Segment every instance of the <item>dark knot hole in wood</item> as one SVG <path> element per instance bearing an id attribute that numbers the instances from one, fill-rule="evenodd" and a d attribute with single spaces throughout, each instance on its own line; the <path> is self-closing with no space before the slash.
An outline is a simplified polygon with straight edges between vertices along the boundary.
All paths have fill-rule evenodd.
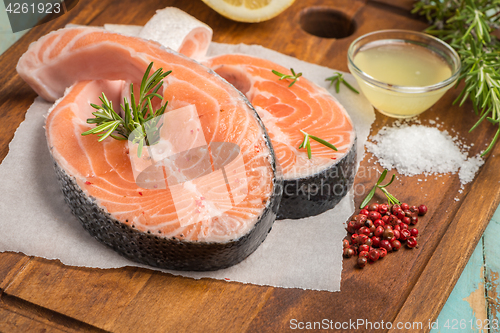
<path id="1" fill-rule="evenodd" d="M 334 38 L 338 39 L 347 37 L 353 34 L 356 29 L 356 24 L 354 20 L 342 12 L 334 9 L 322 7 L 310 7 L 303 10 L 300 16 L 300 25 L 303 30 L 308 33 L 315 36 L 325 38 Z"/>

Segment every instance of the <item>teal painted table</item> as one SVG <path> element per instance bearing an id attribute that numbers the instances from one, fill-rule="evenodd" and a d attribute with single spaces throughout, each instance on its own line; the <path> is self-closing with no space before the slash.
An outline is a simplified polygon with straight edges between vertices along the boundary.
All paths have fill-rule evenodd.
<path id="1" fill-rule="evenodd" d="M 27 31 L 21 31 L 16 33 L 12 33 L 6 10 L 5 5 L 2 0 L 0 3 L 0 54 L 1 54 L 23 35 Z M 30 20 L 27 22 L 35 22 L 42 18 L 44 14 L 32 13 L 26 13 L 28 14 L 23 14 L 22 18 Z"/>
<path id="2" fill-rule="evenodd" d="M 500 299 L 498 295 L 500 291 L 499 281 L 500 261 L 498 254 L 500 250 L 500 242 L 497 241 L 497 237 L 500 233 L 500 206 L 495 213 L 456 285 L 449 297 L 438 318 L 434 325 L 433 333 L 442 332 L 475 332 L 488 331 L 477 329 L 477 327 L 485 328 L 489 326 L 491 332 L 500 332 Z M 0 54 L 22 36 L 25 32 L 12 33 L 9 24 L 3 1 L 0 1 Z"/>
<path id="3" fill-rule="evenodd" d="M 495 213 L 470 259 L 455 287 L 450 295 L 437 320 L 435 327 L 431 332 L 482 332 L 477 327 L 485 327 L 488 323 L 490 328 L 489 332 L 500 332 L 500 301 L 499 294 L 500 290 L 499 283 L 500 261 L 500 243 L 497 236 L 500 232 L 500 207 Z M 465 323 L 467 329 L 462 329 L 460 325 Z M 471 322 L 476 329 L 470 331 Z"/>

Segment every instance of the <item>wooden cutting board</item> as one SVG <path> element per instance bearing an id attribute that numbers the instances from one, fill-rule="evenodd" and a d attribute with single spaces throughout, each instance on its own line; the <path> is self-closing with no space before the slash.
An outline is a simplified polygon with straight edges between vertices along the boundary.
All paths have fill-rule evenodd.
<path id="1" fill-rule="evenodd" d="M 426 204 L 430 211 L 419 223 L 419 247 L 413 250 L 403 249 L 362 270 L 355 268 L 355 259 L 345 260 L 340 293 L 267 287 L 204 279 L 197 281 L 145 269 L 129 268 L 107 270 L 67 267 L 58 262 L 14 253 L 0 253 L 0 331 L 19 332 L 40 331 L 195 332 L 276 332 L 291 331 L 303 324 L 318 322 L 323 326 L 344 327 L 341 331 L 356 331 L 351 323 L 364 323 L 357 331 L 373 331 L 383 323 L 422 323 L 413 331 L 429 331 L 428 323 L 436 318 L 462 271 L 500 200 L 499 189 L 500 145 L 497 145 L 475 179 L 459 193 L 460 183 L 457 175 L 446 175 L 423 182 L 416 177 L 399 177 L 400 181 L 390 187 L 396 197 L 412 204 Z M 357 37 L 371 31 L 390 28 L 424 30 L 426 22 L 410 13 L 412 1 L 299 0 L 277 18 L 258 24 L 236 23 L 220 16 L 200 1 L 164 0 L 88 0 L 79 2 L 69 13 L 31 30 L 0 57 L 0 161 L 6 156 L 10 140 L 36 95 L 16 74 L 15 65 L 30 43 L 49 32 L 70 23 L 101 26 L 105 23 L 144 25 L 157 9 L 174 5 L 213 27 L 215 42 L 258 44 L 306 61 L 347 72 L 346 55 L 349 44 Z M 467 132 L 475 120 L 470 102 L 459 108 L 451 104 L 460 91 L 452 89 L 431 109 L 419 117 L 424 123 L 432 119 L 444 124 L 442 128 L 458 133 L 466 144 L 475 143 L 469 154 L 477 154 L 493 136 L 495 128 L 486 122 L 472 133 Z M 378 167 L 369 153 L 361 164 L 356 183 L 370 187 L 376 180 Z M 378 114 L 372 129 L 373 134 L 384 126 L 392 124 L 393 120 Z M 357 206 L 362 198 L 356 197 Z"/>

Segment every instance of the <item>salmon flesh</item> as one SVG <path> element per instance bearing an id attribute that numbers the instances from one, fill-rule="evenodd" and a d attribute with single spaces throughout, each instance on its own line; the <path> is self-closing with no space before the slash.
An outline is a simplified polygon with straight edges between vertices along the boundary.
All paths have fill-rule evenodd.
<path id="1" fill-rule="evenodd" d="M 138 262 L 162 268 L 181 270 L 216 270 L 234 265 L 248 256 L 264 241 L 275 219 L 282 193 L 282 178 L 269 137 L 258 115 L 244 95 L 208 68 L 157 43 L 93 28 L 67 28 L 50 33 L 31 45 L 19 61 L 17 68 L 19 74 L 44 99 L 56 102 L 46 119 L 47 142 L 66 201 L 85 228 L 96 238 L 122 255 Z M 123 101 L 123 92 L 130 81 L 139 84 L 150 61 L 154 63 L 154 70 L 162 68 L 173 72 L 165 78 L 161 93 L 168 102 L 161 142 L 144 150 L 150 153 L 160 161 L 145 166 L 130 157 L 136 153 L 127 142 L 108 138 L 99 143 L 96 135 L 83 136 L 80 134 L 94 127 L 86 122 L 94 110 L 89 103 L 100 104 L 98 99 L 103 91 L 116 107 Z M 147 181 L 158 169 L 165 173 L 164 181 L 148 187 Z"/>
<path id="2" fill-rule="evenodd" d="M 266 127 L 271 139 L 277 159 L 282 168 L 284 179 L 283 195 L 277 219 L 297 219 L 320 214 L 334 207 L 351 190 L 356 172 L 356 133 L 350 116 L 344 108 L 329 92 L 302 76 L 290 87 L 291 80 L 281 80 L 272 70 L 285 74 L 291 74 L 290 70 L 269 60 L 242 54 L 224 54 L 207 59 L 204 63 L 245 94 L 260 116 Z M 339 150 L 335 151 L 311 139 L 312 156 L 309 160 L 306 149 L 299 147 L 304 138 L 303 132 L 316 136 L 334 145 Z"/>

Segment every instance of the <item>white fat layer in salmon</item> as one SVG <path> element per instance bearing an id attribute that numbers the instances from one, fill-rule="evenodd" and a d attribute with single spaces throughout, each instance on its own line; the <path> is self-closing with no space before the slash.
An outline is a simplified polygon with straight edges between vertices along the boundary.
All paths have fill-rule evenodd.
<path id="1" fill-rule="evenodd" d="M 165 46 L 196 60 L 202 60 L 205 56 L 212 38 L 213 31 L 209 26 L 190 15 L 179 9 L 174 7 L 168 7 L 161 10 L 157 10 L 156 14 L 152 17 L 140 31 L 138 37 L 156 41 Z"/>
<path id="2" fill-rule="evenodd" d="M 290 70 L 270 61 L 250 56 L 237 54 L 229 54 L 210 58 L 205 63 L 246 95 L 249 100 L 254 106 L 265 125 L 273 144 L 277 159 L 281 164 L 285 180 L 291 180 L 309 176 L 323 171 L 334 165 L 349 152 L 353 145 L 356 135 L 351 119 L 342 105 L 323 88 L 301 76 L 292 87 L 288 87 L 291 81 L 287 80 L 279 80 L 279 76 L 272 73 L 273 69 L 286 74 L 290 74 Z M 329 142 L 338 148 L 337 152 L 311 139 L 312 159 L 308 158 L 306 148 L 298 149 L 304 138 L 300 130 Z"/>
<path id="3" fill-rule="evenodd" d="M 108 31 L 134 37 L 138 36 L 141 31 L 143 28 L 143 26 L 133 25 L 111 24 L 104 24 L 104 29 L 108 30 Z M 75 26 L 69 25 L 65 26 L 68 28 Z"/>
<path id="4" fill-rule="evenodd" d="M 133 50 L 125 46 L 118 48 L 115 42 L 100 42 L 101 46 L 91 45 L 79 51 L 74 51 L 77 41 L 95 33 L 105 33 L 103 29 L 91 28 L 72 28 L 66 30 L 66 33 L 54 33 L 44 36 L 41 43 L 32 43 L 27 51 L 20 59 L 17 66 L 18 73 L 41 97 L 48 101 L 54 101 L 63 96 L 65 89 L 77 81 L 101 79 L 136 81 L 141 77 L 144 70 L 140 68 L 147 64 L 144 59 L 141 66 L 139 58 L 135 63 L 128 60 Z M 74 34 L 73 38 L 68 39 L 67 34 Z M 59 40 L 66 35 L 66 41 Z M 98 61 L 95 55 L 100 54 Z M 75 64 L 79 64 L 79 68 L 75 68 Z"/>
<path id="5" fill-rule="evenodd" d="M 248 233 L 262 215 L 273 192 L 273 161 L 261 127 L 255 113 L 241 94 L 208 69 L 189 59 L 149 41 L 111 33 L 102 29 L 76 28 L 53 32 L 31 45 L 28 51 L 19 61 L 18 70 L 23 78 L 46 98 L 58 99 L 69 85 L 74 85 L 57 104 L 47 118 L 46 129 L 48 144 L 55 160 L 77 183 L 84 192 L 113 217 L 141 231 L 149 231 L 162 236 L 196 241 L 221 242 L 236 239 Z M 164 189 L 146 189 L 138 186 L 133 174 L 126 141 L 109 138 L 98 144 L 96 135 L 81 136 L 81 133 L 94 127 L 85 121 L 94 110 L 88 103 L 100 104 L 98 99 L 103 91 L 117 108 L 120 102 L 123 80 L 139 82 L 147 66 L 153 60 L 154 70 L 161 67 L 172 72 L 165 81 L 163 92 L 164 98 L 169 101 L 167 112 L 173 112 L 180 107 L 191 106 L 196 109 L 202 128 L 202 133 L 211 150 L 212 173 L 218 172 L 218 177 L 199 177 L 194 173 L 189 181 L 179 178 L 174 186 Z M 214 143 L 233 143 L 239 147 L 236 154 L 221 157 L 223 166 L 215 164 L 212 150 L 224 149 Z M 174 177 L 189 175 L 195 166 L 182 164 L 183 171 Z M 167 166 L 173 170 L 182 160 L 176 160 Z M 182 132 L 183 128 L 179 125 L 177 136 L 192 134 Z M 211 203 L 207 204 L 202 201 L 211 195 Z M 114 80 L 98 80 L 103 77 L 108 77 Z"/>

